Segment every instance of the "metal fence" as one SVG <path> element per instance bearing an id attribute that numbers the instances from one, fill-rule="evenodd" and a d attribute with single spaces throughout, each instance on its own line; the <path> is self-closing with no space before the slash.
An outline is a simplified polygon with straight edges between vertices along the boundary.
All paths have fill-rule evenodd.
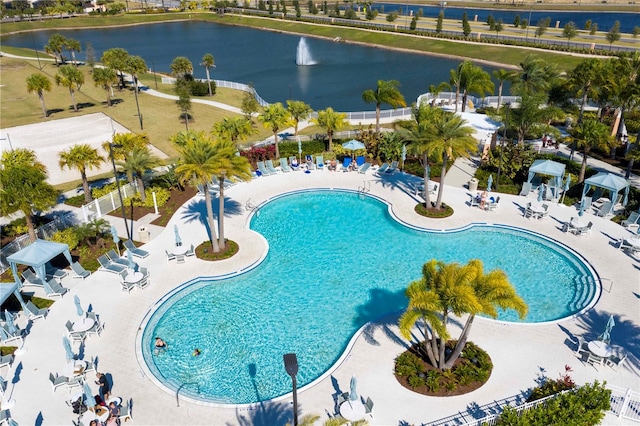
<path id="1" fill-rule="evenodd" d="M 264 108 L 270 104 L 260 97 L 256 90 L 251 86 L 242 83 L 220 80 L 210 80 L 214 81 L 217 87 L 230 88 L 230 89 L 241 90 L 247 92 L 252 93 L 259 104 Z M 176 79 L 172 77 L 162 77 L 161 80 L 162 84 L 175 84 Z M 199 81 L 206 82 L 206 79 L 198 79 Z"/>
<path id="2" fill-rule="evenodd" d="M 434 95 L 430 93 L 426 93 L 419 96 L 417 102 L 419 104 L 424 103 L 431 103 L 435 97 L 435 102 L 436 106 L 451 105 L 455 100 L 455 92 L 440 92 Z M 498 102 L 498 96 L 489 96 L 481 98 L 472 95 L 468 95 L 467 100 L 472 102 L 474 107 L 477 108 L 491 106 L 496 107 Z M 520 97 L 514 96 L 502 96 L 500 99 L 500 104 L 505 105 L 508 103 L 513 105 L 520 103 Z M 459 99 L 462 99 L 462 95 L 459 93 Z"/>
<path id="3" fill-rule="evenodd" d="M 606 387 L 612 390 L 611 399 L 611 407 L 610 411 L 621 418 L 636 422 L 640 422 L 640 392 L 633 391 L 632 389 L 624 388 L 612 385 L 607 385 Z"/>
<path id="4" fill-rule="evenodd" d="M 82 210 L 84 221 L 89 222 L 121 207 L 120 198 L 116 189 L 110 193 L 99 198 L 93 200 L 89 203 L 82 206 Z M 137 193 L 137 187 L 133 184 L 129 183 L 121 186 L 122 198 L 124 199 L 132 197 Z"/>

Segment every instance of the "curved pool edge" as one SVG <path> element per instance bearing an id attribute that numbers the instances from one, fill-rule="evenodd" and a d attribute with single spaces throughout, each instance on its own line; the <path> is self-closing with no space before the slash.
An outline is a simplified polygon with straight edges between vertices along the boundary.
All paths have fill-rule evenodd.
<path id="1" fill-rule="evenodd" d="M 153 313 L 168 299 L 178 292 L 195 283 L 204 279 L 219 281 L 224 279 L 238 276 L 250 271 L 260 265 L 267 257 L 269 250 L 268 241 L 259 233 L 249 228 L 253 216 L 259 213 L 261 207 L 275 200 L 289 196 L 302 193 L 324 191 L 332 191 L 349 193 L 371 197 L 387 205 L 388 214 L 399 224 L 418 231 L 438 233 L 452 233 L 464 231 L 479 226 L 500 228 L 524 233 L 550 242 L 564 249 L 577 258 L 594 278 L 595 293 L 590 302 L 582 309 L 568 316 L 554 320 L 531 323 L 504 321 L 480 316 L 475 316 L 482 321 L 489 321 L 499 324 L 507 324 L 513 326 L 544 326 L 571 320 L 583 314 L 594 307 L 602 296 L 602 279 L 592 264 L 577 251 L 558 240 L 530 230 L 511 225 L 482 222 L 472 222 L 456 228 L 446 228 L 440 229 L 423 227 L 409 223 L 399 218 L 393 210 L 393 204 L 383 198 L 373 194 L 344 188 L 322 187 L 315 187 L 285 192 L 266 199 L 252 209 L 245 220 L 245 228 L 253 233 L 265 243 L 266 249 L 259 259 L 237 271 L 216 276 L 200 276 L 183 283 L 164 295 L 147 310 L 136 332 L 136 361 L 147 378 L 165 393 L 176 396 L 179 400 L 203 406 L 236 409 L 240 408 L 250 410 L 259 405 L 270 402 L 277 402 L 291 398 L 291 392 L 273 398 L 251 403 L 224 403 L 198 399 L 185 395 L 175 395 L 179 390 L 170 389 L 154 375 L 146 364 L 142 350 L 142 338 L 147 324 Z M 307 384 L 297 389 L 298 392 L 303 392 L 316 386 L 329 377 L 350 357 L 354 345 L 365 329 L 382 318 L 396 314 L 395 312 L 387 312 L 379 317 L 362 325 L 349 340 L 344 350 L 337 360 L 321 375 Z"/>

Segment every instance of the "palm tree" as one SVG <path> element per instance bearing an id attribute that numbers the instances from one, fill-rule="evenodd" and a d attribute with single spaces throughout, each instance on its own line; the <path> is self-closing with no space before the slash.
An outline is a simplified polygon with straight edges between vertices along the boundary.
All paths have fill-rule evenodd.
<path id="1" fill-rule="evenodd" d="M 125 62 L 125 71 L 131 75 L 134 83 L 134 93 L 139 122 L 141 130 L 143 129 L 143 120 L 139 105 L 138 96 L 139 89 L 138 86 L 138 75 L 142 73 L 146 72 L 147 68 L 145 61 L 139 56 L 129 56 Z"/>
<path id="2" fill-rule="evenodd" d="M 462 76 L 462 63 L 455 69 L 450 69 L 450 78 L 449 83 L 450 87 L 455 87 L 455 112 L 458 112 L 458 106 L 459 102 Z"/>
<path id="3" fill-rule="evenodd" d="M 35 227 L 32 216 L 35 211 L 45 211 L 56 205 L 58 193 L 47 181 L 46 167 L 38 161 L 33 151 L 18 148 L 12 151 L 3 152 L 0 164 L 0 185 L 2 189 L 0 193 L 0 215 L 6 217 L 16 212 L 22 212 L 25 218 L 31 242 L 36 240 Z"/>
<path id="4" fill-rule="evenodd" d="M 497 113 L 499 113 L 501 108 L 502 96 L 505 81 L 510 81 L 513 77 L 513 72 L 502 69 L 492 71 L 493 76 L 498 82 L 498 98 Z"/>
<path id="5" fill-rule="evenodd" d="M 594 148 L 600 149 L 608 153 L 613 143 L 608 126 L 593 119 L 586 119 L 571 130 L 571 136 L 578 150 L 582 150 L 582 162 L 579 176 L 578 183 L 582 183 L 584 181 L 589 152 Z"/>
<path id="6" fill-rule="evenodd" d="M 27 89 L 29 93 L 35 93 L 38 95 L 41 105 L 43 114 L 43 118 L 46 118 L 48 116 L 47 111 L 45 104 L 44 97 L 44 91 L 50 92 L 52 87 L 51 82 L 45 75 L 39 73 L 35 73 L 30 75 L 26 80 L 27 84 Z"/>
<path id="7" fill-rule="evenodd" d="M 209 94 L 209 96 L 213 96 L 211 84 L 210 79 L 210 74 L 209 69 L 212 67 L 216 68 L 215 67 L 214 56 L 208 53 L 203 56 L 202 60 L 203 61 L 199 64 L 205 67 L 205 70 L 207 79 Z"/>
<path id="8" fill-rule="evenodd" d="M 429 93 L 432 95 L 431 106 L 435 106 L 438 94 L 446 90 L 450 89 L 450 85 L 446 82 L 442 82 L 437 85 L 430 84 L 429 89 Z"/>
<path id="9" fill-rule="evenodd" d="M 513 83 L 511 87 L 511 93 L 519 95 L 541 93 L 547 92 L 559 75 L 558 67 L 553 64 L 548 64 L 545 60 L 533 55 L 528 55 L 520 64 L 520 70 L 515 73 L 513 77 Z"/>
<path id="10" fill-rule="evenodd" d="M 274 136 L 276 158 L 280 157 L 279 153 L 278 138 L 278 131 L 285 126 L 288 125 L 291 117 L 289 113 L 279 101 L 278 103 L 271 104 L 264 108 L 263 112 L 258 116 L 258 120 L 263 123 L 264 128 L 271 130 Z"/>
<path id="11" fill-rule="evenodd" d="M 480 313 L 497 317 L 496 307 L 507 309 L 515 309 L 522 318 L 527 313 L 527 307 L 523 300 L 518 296 L 503 271 L 495 270 L 485 275 L 480 260 L 471 260 L 466 266 L 455 263 L 446 263 L 433 259 L 422 266 L 422 278 L 409 284 L 406 293 L 409 300 L 408 307 L 399 320 L 400 333 L 407 339 L 411 339 L 413 328 L 419 320 L 423 323 L 425 340 L 420 346 L 425 356 L 433 366 L 441 370 L 449 370 L 464 348 L 475 315 Z M 458 316 L 470 314 L 455 348 L 449 355 L 445 350 L 446 344 L 450 337 L 448 330 L 450 314 Z"/>
<path id="12" fill-rule="evenodd" d="M 116 133 L 112 139 L 112 143 L 117 147 L 110 147 L 110 141 L 105 142 L 101 145 L 107 153 L 111 148 L 115 160 L 119 160 L 124 161 L 128 152 L 132 152 L 136 147 L 143 148 L 147 147 L 149 144 L 149 139 L 147 134 L 143 133 Z"/>
<path id="13" fill-rule="evenodd" d="M 125 49 L 121 48 L 112 48 L 105 51 L 101 57 L 101 61 L 103 65 L 114 70 L 119 76 L 120 80 L 120 84 L 119 89 L 122 89 L 124 86 L 124 76 L 123 72 L 126 67 L 126 61 L 129 55 L 129 54 Z"/>
<path id="14" fill-rule="evenodd" d="M 49 36 L 47 45 L 45 45 L 45 52 L 54 56 L 55 65 L 58 65 L 58 59 L 60 59 L 60 64 L 64 63 L 63 62 L 62 52 L 66 41 L 65 37 L 58 33 Z"/>
<path id="15" fill-rule="evenodd" d="M 191 93 L 189 83 L 183 78 L 177 78 L 174 89 L 178 98 L 175 102 L 181 112 L 180 118 L 184 118 L 186 131 L 190 131 L 188 126 L 190 116 L 189 112 L 192 110 Z"/>
<path id="16" fill-rule="evenodd" d="M 181 157 L 175 170 L 182 185 L 189 184 L 195 187 L 201 185 L 204 190 L 205 202 L 207 214 L 207 223 L 210 231 L 209 236 L 213 251 L 217 254 L 220 250 L 216 230 L 216 224 L 214 220 L 211 195 L 209 188 L 212 178 L 216 177 L 218 173 L 218 153 L 212 141 L 206 136 L 204 132 L 198 132 L 190 131 L 188 135 L 184 138 L 185 142 L 183 146 L 176 146 Z"/>
<path id="17" fill-rule="evenodd" d="M 395 80 L 387 80 L 389 81 L 378 80 L 376 89 L 370 89 L 363 91 L 362 98 L 365 103 L 376 103 L 376 133 L 379 133 L 380 129 L 379 123 L 380 119 L 380 109 L 382 104 L 388 104 L 393 108 L 406 107 L 406 102 L 403 96 L 399 90 L 400 83 Z"/>
<path id="18" fill-rule="evenodd" d="M 212 131 L 213 136 L 218 139 L 227 139 L 237 144 L 238 141 L 244 141 L 252 134 L 256 132 L 250 120 L 248 120 L 244 117 L 238 116 L 226 117 L 221 121 L 214 124 Z"/>
<path id="19" fill-rule="evenodd" d="M 317 125 L 326 129 L 329 142 L 329 151 L 332 152 L 332 147 L 333 135 L 335 131 L 338 131 L 347 125 L 346 119 L 347 115 L 344 113 L 335 112 L 330 106 L 327 109 L 319 111 L 317 117 L 310 120 Z"/>
<path id="20" fill-rule="evenodd" d="M 130 181 L 135 177 L 137 188 L 142 202 L 144 203 L 146 200 L 145 188 L 143 178 L 145 172 L 150 169 L 156 166 L 160 163 L 160 159 L 152 154 L 149 148 L 145 146 L 143 147 L 136 146 L 129 152 L 125 156 L 125 160 L 117 163 L 115 163 L 124 169 Z"/>
<path id="21" fill-rule="evenodd" d="M 105 90 L 107 95 L 107 107 L 111 107 L 112 85 L 118 81 L 118 77 L 114 69 L 99 67 L 93 69 L 92 76 L 95 86 L 99 86 Z"/>
<path id="22" fill-rule="evenodd" d="M 494 89 L 494 85 L 489 74 L 481 68 L 468 61 L 464 61 L 463 64 L 461 80 L 461 89 L 463 90 L 462 107 L 462 112 L 465 112 L 469 93 L 476 93 L 484 97 L 485 93 L 493 93 Z"/>
<path id="23" fill-rule="evenodd" d="M 435 119 L 433 123 L 434 129 L 434 138 L 431 144 L 432 152 L 442 157 L 442 168 L 435 209 L 441 208 L 447 166 L 449 159 L 454 159 L 460 157 L 469 158 L 471 152 L 477 151 L 477 143 L 473 136 L 474 130 L 471 126 L 467 126 L 467 121 L 458 115 L 446 112 Z"/>
<path id="24" fill-rule="evenodd" d="M 76 67 L 69 65 L 65 65 L 60 67 L 58 72 L 55 77 L 56 84 L 60 86 L 60 85 L 68 89 L 72 100 L 74 111 L 78 112 L 77 102 L 75 96 L 75 91 L 80 89 L 81 86 L 84 82 L 84 74 Z"/>
<path id="25" fill-rule="evenodd" d="M 218 238 L 218 244 L 221 250 L 225 250 L 224 213 L 224 189 L 225 179 L 247 181 L 252 179 L 252 173 L 251 166 L 246 157 L 237 155 L 237 149 L 235 143 L 229 140 L 215 140 L 213 144 L 216 154 L 215 170 L 219 186 L 219 203 L 218 226 L 219 233 Z"/>
<path id="26" fill-rule="evenodd" d="M 81 51 L 81 44 L 79 41 L 72 39 L 65 39 L 64 43 L 64 47 L 68 50 L 72 58 L 72 60 L 73 64 L 77 67 L 78 66 L 78 62 L 76 60 L 75 53 Z"/>
<path id="27" fill-rule="evenodd" d="M 193 66 L 191 62 L 188 58 L 181 56 L 175 58 L 170 65 L 171 73 L 178 78 L 183 78 L 185 75 L 193 73 Z"/>
<path id="28" fill-rule="evenodd" d="M 295 136 L 298 137 L 298 130 L 299 122 L 307 119 L 313 110 L 309 105 L 302 101 L 292 100 L 287 100 L 287 109 L 290 115 L 294 122 L 294 128 Z"/>
<path id="29" fill-rule="evenodd" d="M 585 107 L 589 97 L 595 95 L 595 88 L 594 86 L 597 82 L 603 67 L 603 61 L 596 58 L 588 58 L 579 63 L 573 70 L 568 73 L 568 85 L 572 92 L 582 96 L 580 110 L 577 122 L 581 123 Z"/>
<path id="30" fill-rule="evenodd" d="M 97 168 L 106 160 L 98 153 L 97 149 L 93 148 L 87 144 L 80 144 L 70 147 L 70 148 L 59 153 L 59 166 L 62 171 L 65 167 L 71 169 L 76 169 L 80 172 L 82 181 L 83 189 L 85 197 L 85 202 L 88 203 L 92 200 L 92 196 L 86 172 L 89 169 Z"/>

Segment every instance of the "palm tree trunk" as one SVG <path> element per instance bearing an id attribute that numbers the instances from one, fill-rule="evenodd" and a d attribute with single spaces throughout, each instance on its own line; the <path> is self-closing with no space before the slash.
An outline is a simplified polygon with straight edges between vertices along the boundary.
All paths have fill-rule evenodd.
<path id="1" fill-rule="evenodd" d="M 498 96 L 497 113 L 501 112 L 500 111 L 502 98 L 503 86 L 504 83 L 501 81 L 499 85 L 498 92 Z"/>
<path id="2" fill-rule="evenodd" d="M 37 238 L 33 221 L 32 216 L 31 217 L 32 212 L 30 211 L 27 212 L 23 211 L 25 217 L 26 223 L 28 230 L 28 234 L 32 242 L 35 242 Z"/>
<path id="3" fill-rule="evenodd" d="M 582 121 L 582 119 L 585 107 L 588 100 L 588 90 L 584 90 L 584 92 L 582 100 L 579 114 L 577 122 L 578 122 L 579 125 Z"/>
<path id="4" fill-rule="evenodd" d="M 460 91 L 458 86 L 456 86 L 455 99 L 455 111 L 457 114 L 458 110 L 458 107 L 460 95 Z"/>
<path id="5" fill-rule="evenodd" d="M 446 173 L 446 168 L 448 161 L 448 156 L 445 152 L 443 155 L 443 162 L 442 166 L 440 184 L 439 186 L 437 200 L 435 205 L 436 209 L 440 209 L 441 207 L 443 191 Z"/>
<path id="6" fill-rule="evenodd" d="M 585 174 L 587 166 L 587 157 L 588 151 L 586 148 L 582 153 L 583 157 L 581 165 L 580 174 L 579 173 L 578 183 L 582 183 L 583 182 L 585 178 Z"/>
<path id="7" fill-rule="evenodd" d="M 329 146 L 329 152 L 332 152 L 332 148 L 333 132 L 332 130 L 328 130 Z"/>
<path id="8" fill-rule="evenodd" d="M 224 198 L 225 200 L 224 193 L 224 176 L 218 176 L 219 186 L 219 213 L 218 217 L 219 243 L 220 250 L 224 250 L 226 246 L 225 244 L 224 229 Z"/>
<path id="9" fill-rule="evenodd" d="M 209 70 L 208 66 L 205 68 L 207 79 L 208 86 L 209 96 L 212 96 L 212 90 L 211 86 Z"/>
<path id="10" fill-rule="evenodd" d="M 41 92 L 40 94 L 39 92 L 39 98 L 41 103 L 43 114 L 43 118 L 45 118 L 49 115 L 47 115 L 47 110 L 45 104 L 44 97 Z"/>
<path id="11" fill-rule="evenodd" d="M 215 226 L 216 224 L 214 219 L 211 195 L 209 191 L 209 186 L 207 182 L 204 182 L 203 186 L 204 188 L 206 208 L 207 210 L 207 220 L 209 225 L 210 231 L 210 241 L 212 245 L 213 252 L 218 253 L 220 249 L 217 238 L 216 230 Z"/>
<path id="12" fill-rule="evenodd" d="M 475 315 L 470 315 L 467 320 L 460 336 L 458 340 L 454 349 L 445 364 L 445 369 L 450 369 L 454 363 L 459 357 L 466 344 L 468 337 Z"/>
<path id="13" fill-rule="evenodd" d="M 110 107 L 111 107 L 111 88 L 110 88 L 106 90 L 107 94 L 107 106 Z"/>
<path id="14" fill-rule="evenodd" d="M 426 208 L 430 208 L 431 206 L 430 200 L 428 182 L 429 184 L 428 161 L 428 155 L 426 151 L 425 153 L 423 153 L 424 175 L 424 184 L 425 192 L 424 196 L 425 200 L 425 204 Z"/>
<path id="15" fill-rule="evenodd" d="M 376 104 L 376 134 L 379 134 L 380 132 L 380 124 L 379 126 L 380 118 L 380 103 Z"/>
<path id="16" fill-rule="evenodd" d="M 143 181 L 140 173 L 136 171 L 137 176 L 136 179 L 141 200 L 144 203 L 146 200 L 146 195 Z"/>
<path id="17" fill-rule="evenodd" d="M 185 125 L 187 133 L 189 130 L 188 125 L 189 121 L 188 112 L 189 111 L 183 110 L 183 112 L 185 119 Z"/>
<path id="18" fill-rule="evenodd" d="M 89 184 L 85 170 L 81 170 L 81 176 L 84 194 L 85 196 L 85 202 L 88 203 L 92 201 L 92 196 Z"/>
<path id="19" fill-rule="evenodd" d="M 434 340 L 433 335 L 430 336 L 427 320 L 423 318 L 424 324 L 424 333 L 425 339 L 424 346 L 426 354 L 432 366 L 437 366 L 437 361 L 432 344 Z"/>
<path id="20" fill-rule="evenodd" d="M 71 87 L 69 90 L 71 97 L 75 113 L 76 112 L 78 112 L 77 101 L 76 103 L 75 93 L 73 89 L 72 91 Z"/>
<path id="21" fill-rule="evenodd" d="M 279 152 L 278 139 L 277 132 L 274 132 L 274 136 L 275 150 L 276 159 L 280 158 Z"/>
<path id="22" fill-rule="evenodd" d="M 462 103 L 462 107 L 461 111 L 464 112 L 466 111 L 466 106 L 468 97 L 468 93 L 466 89 L 463 92 Z"/>

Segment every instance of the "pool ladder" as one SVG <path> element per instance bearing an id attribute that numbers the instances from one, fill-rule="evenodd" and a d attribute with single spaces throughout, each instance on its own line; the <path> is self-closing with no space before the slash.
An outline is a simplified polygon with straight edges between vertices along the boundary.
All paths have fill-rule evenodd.
<path id="1" fill-rule="evenodd" d="M 253 203 L 250 197 L 246 202 L 245 205 L 245 210 L 248 211 L 253 211 L 257 206 L 253 204 Z"/>
<path id="2" fill-rule="evenodd" d="M 357 192 L 360 194 L 365 194 L 370 192 L 370 182 L 368 181 L 363 181 L 363 185 L 362 186 L 358 186 L 358 188 Z"/>

